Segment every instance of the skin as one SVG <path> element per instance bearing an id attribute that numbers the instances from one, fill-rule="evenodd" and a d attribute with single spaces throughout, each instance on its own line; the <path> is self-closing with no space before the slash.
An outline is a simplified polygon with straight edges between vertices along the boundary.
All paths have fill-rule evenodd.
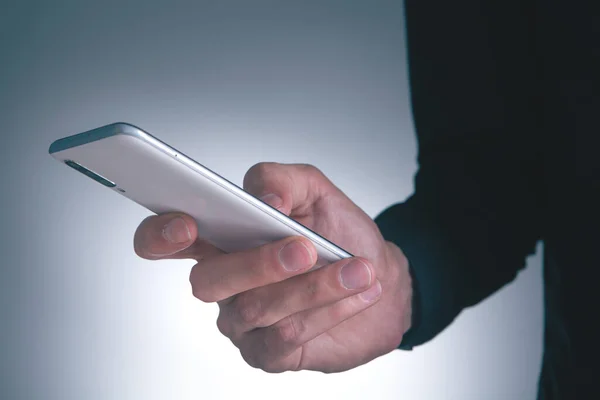
<path id="1" fill-rule="evenodd" d="M 407 260 L 401 250 L 392 243 L 384 240 L 373 220 L 357 206 L 312 165 L 261 163 L 250 168 L 244 179 L 244 189 L 357 256 L 309 272 L 316 261 L 316 251 L 311 242 L 301 237 L 291 237 L 242 252 L 226 254 L 199 238 L 195 221 L 187 215 L 167 214 L 149 217 L 142 222 L 134 235 L 134 249 L 140 257 L 151 260 L 168 259 L 193 259 L 198 261 L 189 274 L 193 295 L 202 301 L 219 305 L 218 329 L 239 349 L 243 358 L 250 366 L 274 373 L 294 370 L 312 370 L 328 373 L 344 371 L 366 363 L 397 348 L 410 325 L 412 289 Z"/>

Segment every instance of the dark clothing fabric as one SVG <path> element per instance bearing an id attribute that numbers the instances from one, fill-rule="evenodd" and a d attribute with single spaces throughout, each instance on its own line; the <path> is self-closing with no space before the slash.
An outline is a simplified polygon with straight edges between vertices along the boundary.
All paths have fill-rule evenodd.
<path id="1" fill-rule="evenodd" d="M 414 280 L 414 322 L 399 348 L 408 349 L 427 342 L 449 325 L 464 308 L 472 306 L 513 280 L 540 239 L 544 242 L 545 312 L 545 339 L 542 372 L 539 383 L 539 399 L 600 398 L 599 370 L 600 350 L 600 286 L 597 272 L 600 267 L 600 105 L 600 14 L 594 1 L 467 0 L 457 1 L 406 0 L 405 7 L 412 110 L 418 139 L 418 166 L 414 194 L 403 203 L 391 206 L 375 219 L 385 238 L 397 244 L 407 256 Z"/>

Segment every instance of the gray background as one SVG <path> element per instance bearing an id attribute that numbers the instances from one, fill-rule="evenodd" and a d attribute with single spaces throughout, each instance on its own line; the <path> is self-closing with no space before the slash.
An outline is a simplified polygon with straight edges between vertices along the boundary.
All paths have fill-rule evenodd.
<path id="1" fill-rule="evenodd" d="M 185 3 L 163 2 L 2 2 L 0 12 L 0 110 L 2 206 L 0 305 L 0 399 L 279 399 L 332 398 L 355 399 L 534 399 L 541 352 L 541 266 L 537 256 L 515 282 L 465 314 L 433 342 L 412 352 L 397 351 L 347 373 L 328 375 L 306 372 L 271 375 L 246 366 L 235 348 L 216 329 L 217 307 L 193 300 L 187 279 L 191 261 L 151 262 L 138 259 L 132 251 L 132 232 L 149 212 L 61 165 L 46 154 L 52 140 L 122 119 L 138 125 L 239 184 L 247 168 L 259 161 L 302 162 L 315 164 L 372 216 L 410 195 L 416 164 L 415 136 L 409 108 L 402 5 L 401 1 L 200 1 Z"/>

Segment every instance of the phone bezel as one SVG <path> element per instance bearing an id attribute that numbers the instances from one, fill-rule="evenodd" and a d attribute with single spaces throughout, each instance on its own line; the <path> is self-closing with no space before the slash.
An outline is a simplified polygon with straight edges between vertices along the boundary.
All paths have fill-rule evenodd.
<path id="1" fill-rule="evenodd" d="M 303 225 L 299 223 L 245 191 L 241 188 L 208 168 L 138 127 L 129 123 L 118 122 L 57 140 L 50 145 L 49 152 L 51 154 L 113 136 L 120 135 L 129 135 L 150 145 L 201 175 L 205 178 L 281 222 L 293 230 L 313 241 L 332 253 L 341 258 L 353 257 L 353 255 Z"/>

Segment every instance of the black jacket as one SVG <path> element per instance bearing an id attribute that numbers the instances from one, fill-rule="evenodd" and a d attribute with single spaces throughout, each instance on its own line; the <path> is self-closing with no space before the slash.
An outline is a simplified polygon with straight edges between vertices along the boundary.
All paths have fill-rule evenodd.
<path id="1" fill-rule="evenodd" d="M 544 240 L 545 326 L 544 358 L 539 387 L 539 399 L 600 398 L 600 273 L 600 212 L 600 15 L 592 1 L 469 0 L 457 1 L 407 0 L 405 5 L 412 109 L 418 140 L 418 168 L 414 194 L 404 203 L 391 206 L 375 219 L 385 238 L 399 245 L 408 258 L 414 280 L 414 322 L 399 348 L 408 349 L 430 340 L 452 322 L 461 310 L 477 303 L 514 279 L 539 240 Z"/>

